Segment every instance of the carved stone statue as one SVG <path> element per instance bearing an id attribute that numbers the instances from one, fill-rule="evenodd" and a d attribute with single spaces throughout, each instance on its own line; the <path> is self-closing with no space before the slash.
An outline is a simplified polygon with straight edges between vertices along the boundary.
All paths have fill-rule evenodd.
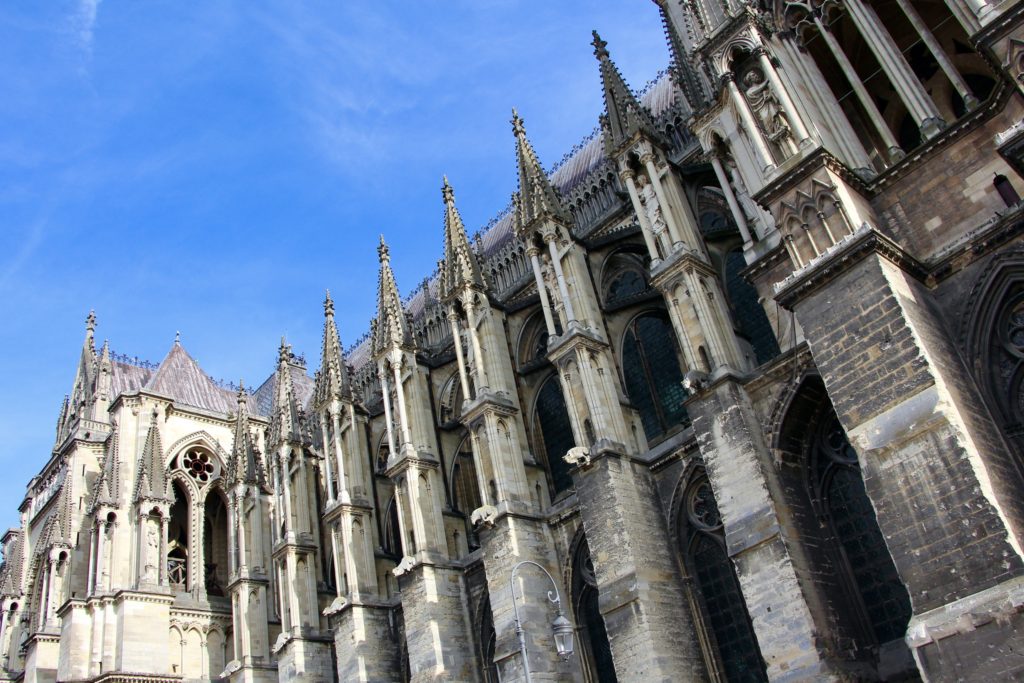
<path id="1" fill-rule="evenodd" d="M 755 67 L 746 72 L 743 77 L 743 85 L 744 95 L 751 109 L 755 114 L 767 142 L 775 146 L 787 157 L 797 150 L 792 140 L 791 130 L 776 95 L 771 90 L 770 84 L 760 68 Z"/>
<path id="2" fill-rule="evenodd" d="M 160 540 L 158 531 L 152 523 L 147 523 L 145 558 L 143 573 L 143 579 L 147 581 L 158 581 L 157 567 L 159 567 L 160 545 Z"/>
<path id="3" fill-rule="evenodd" d="M 655 192 L 652 183 L 648 181 L 644 183 L 641 189 L 641 199 L 653 233 L 656 237 L 667 229 L 667 225 Z"/>

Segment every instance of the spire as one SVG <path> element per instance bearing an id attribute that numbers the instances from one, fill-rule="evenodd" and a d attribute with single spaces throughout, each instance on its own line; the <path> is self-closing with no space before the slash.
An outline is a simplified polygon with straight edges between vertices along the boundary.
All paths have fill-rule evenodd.
<path id="1" fill-rule="evenodd" d="M 375 355 L 393 345 L 409 345 L 411 341 L 406 318 L 397 286 L 390 264 L 389 250 L 381 234 L 378 250 L 380 265 L 378 296 L 378 314 L 372 325 L 372 345 Z"/>
<path id="2" fill-rule="evenodd" d="M 486 287 L 477 259 L 467 236 L 464 224 L 455 204 L 454 192 L 445 175 L 443 180 L 442 195 L 445 205 L 445 235 L 444 258 L 440 265 L 440 292 L 442 300 L 449 300 L 467 286 L 483 291 Z"/>
<path id="3" fill-rule="evenodd" d="M 291 363 L 293 355 L 290 347 L 283 336 L 279 348 L 278 365 L 275 376 L 275 394 L 271 413 L 270 434 L 270 444 L 275 447 L 284 442 L 295 443 L 303 443 L 299 408 L 296 401 L 291 374 Z"/>
<path id="4" fill-rule="evenodd" d="M 516 139 L 519 187 L 518 193 L 513 198 L 517 234 L 523 237 L 538 220 L 544 218 L 554 218 L 568 225 L 571 220 L 561 203 L 559 196 L 542 167 L 532 146 L 527 138 L 523 122 L 514 108 L 513 110 L 512 128 Z"/>
<path id="5" fill-rule="evenodd" d="M 333 400 L 338 400 L 351 395 L 350 380 L 339 337 L 334 316 L 334 304 L 328 289 L 324 303 L 324 311 L 325 317 L 323 337 L 322 361 L 315 388 L 315 404 L 319 410 Z"/>
<path id="6" fill-rule="evenodd" d="M 166 487 L 165 470 L 162 455 L 161 440 L 155 414 L 137 467 L 137 476 L 134 500 L 151 499 L 162 500 L 166 498 Z"/>
<path id="7" fill-rule="evenodd" d="M 119 453 L 117 429 L 115 424 L 113 433 L 109 438 L 106 445 L 106 453 L 102 463 L 100 475 L 95 486 L 89 510 L 93 510 L 99 505 L 116 506 L 118 501 L 120 480 L 119 473 Z"/>
<path id="8" fill-rule="evenodd" d="M 248 395 L 244 387 L 244 381 L 240 380 L 237 398 L 237 410 L 235 418 L 233 447 L 227 477 L 229 484 L 241 483 L 265 485 L 266 480 L 263 470 L 260 454 L 253 443 L 248 415 L 247 404 Z"/>
<path id="9" fill-rule="evenodd" d="M 97 358 L 94 335 L 96 324 L 96 317 L 94 311 L 90 311 L 86 319 L 86 332 L 79 363 L 70 399 L 70 413 L 69 418 L 74 416 L 80 409 L 89 408 L 91 404 L 97 366 Z"/>
<path id="10" fill-rule="evenodd" d="M 659 137 L 653 118 L 647 108 L 642 105 L 625 82 L 621 74 L 610 57 L 606 44 L 595 29 L 592 33 L 595 56 L 599 60 L 601 78 L 604 91 L 605 113 L 601 118 L 605 149 L 608 156 L 613 157 L 622 150 L 624 146 L 632 143 L 638 134 L 644 134 L 651 140 Z"/>
<path id="11" fill-rule="evenodd" d="M 70 399 L 68 395 L 65 395 L 61 405 L 61 409 L 59 415 L 56 428 L 55 447 L 59 446 L 66 434 L 66 427 L 69 419 L 70 411 Z"/>
<path id="12" fill-rule="evenodd" d="M 682 93 L 691 112 L 700 111 L 708 105 L 709 99 L 700 78 L 674 22 L 669 15 L 666 3 L 662 0 L 655 0 L 661 14 L 665 32 L 672 56 L 671 74 L 677 87 Z"/>

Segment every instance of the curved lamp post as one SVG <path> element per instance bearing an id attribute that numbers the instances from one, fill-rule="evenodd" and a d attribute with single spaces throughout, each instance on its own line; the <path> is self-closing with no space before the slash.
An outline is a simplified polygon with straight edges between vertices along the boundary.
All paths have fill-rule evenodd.
<path id="1" fill-rule="evenodd" d="M 557 653 L 561 659 L 566 660 L 573 654 L 573 638 L 574 630 L 572 625 L 564 615 L 561 607 L 557 584 L 549 572 L 541 565 L 531 560 L 525 560 L 516 564 L 511 571 L 510 582 L 514 611 L 516 631 L 519 640 L 521 657 L 523 661 L 526 683 L 533 683 L 528 660 L 525 634 L 519 615 L 514 582 L 516 571 L 524 565 L 533 565 L 542 571 L 550 581 L 554 590 L 547 592 L 547 599 L 556 606 L 557 614 L 551 625 Z"/>

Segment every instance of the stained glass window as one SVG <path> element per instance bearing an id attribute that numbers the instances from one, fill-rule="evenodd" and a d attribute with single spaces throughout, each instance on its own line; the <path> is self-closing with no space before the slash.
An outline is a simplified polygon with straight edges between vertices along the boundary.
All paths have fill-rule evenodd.
<path id="1" fill-rule="evenodd" d="M 707 626 L 713 634 L 719 657 L 728 681 L 758 682 L 767 680 L 765 668 L 732 562 L 726 551 L 721 518 L 713 491 L 706 477 L 701 475 L 693 478 L 684 498 L 685 509 L 682 516 L 683 544 L 688 550 L 686 565 L 695 577 Z"/>
<path id="2" fill-rule="evenodd" d="M 650 313 L 639 316 L 628 325 L 623 341 L 623 372 L 627 392 L 632 403 L 639 413 L 647 439 L 652 439 L 664 433 L 674 426 L 688 423 L 688 418 L 683 402 L 687 396 L 682 387 L 683 373 L 677 355 L 675 336 L 666 315 L 662 313 Z"/>
<path id="3" fill-rule="evenodd" d="M 572 488 L 572 481 L 568 464 L 564 462 L 563 457 L 575 444 L 570 420 L 557 375 L 552 375 L 543 385 L 538 396 L 536 407 L 536 421 L 539 425 L 544 447 L 544 452 L 550 471 L 553 485 L 556 493 Z"/>
<path id="4" fill-rule="evenodd" d="M 811 458 L 816 468 L 823 510 L 827 513 L 832 530 L 844 552 L 846 565 L 856 584 L 878 643 L 884 643 L 903 637 L 911 614 L 910 598 L 900 579 L 879 527 L 859 469 L 856 453 L 850 445 L 834 411 L 830 408 L 813 437 Z"/>
<path id="5" fill-rule="evenodd" d="M 746 268 L 746 262 L 741 249 L 736 249 L 726 254 L 725 265 L 725 284 L 728 297 L 736 320 L 742 333 L 748 340 L 753 348 L 758 363 L 762 364 L 776 357 L 780 351 L 776 338 L 764 309 L 759 302 L 756 289 L 741 276 L 741 272 Z"/>

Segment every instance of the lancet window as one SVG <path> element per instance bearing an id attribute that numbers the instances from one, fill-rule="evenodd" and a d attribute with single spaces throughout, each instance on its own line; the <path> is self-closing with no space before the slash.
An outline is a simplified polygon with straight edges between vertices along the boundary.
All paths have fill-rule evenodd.
<path id="1" fill-rule="evenodd" d="M 552 375 L 543 384 L 538 394 L 534 414 L 534 435 L 547 462 L 553 489 L 556 494 L 572 488 L 572 481 L 568 465 L 562 458 L 575 444 L 572 428 L 565 401 L 557 375 Z"/>
<path id="2" fill-rule="evenodd" d="M 834 537 L 834 555 L 848 578 L 854 585 L 877 643 L 882 644 L 903 638 L 911 613 L 910 598 L 901 582 L 880 530 L 861 475 L 856 452 L 850 444 L 830 404 L 809 436 L 808 458 L 812 474 L 812 498 L 820 517 L 825 519 Z"/>
<path id="3" fill-rule="evenodd" d="M 660 436 L 674 428 L 688 423 L 688 417 L 683 402 L 686 397 L 682 387 L 683 375 L 675 336 L 667 316 L 663 311 L 640 314 L 627 325 L 622 344 L 622 366 L 626 389 L 632 403 L 639 413 L 646 436 L 650 440 Z"/>
<path id="4" fill-rule="evenodd" d="M 713 491 L 705 473 L 700 469 L 691 476 L 682 498 L 682 507 L 679 513 L 680 545 L 683 551 L 685 572 L 694 579 L 700 611 L 710 637 L 707 647 L 716 659 L 712 668 L 721 670 L 728 681 L 767 681 L 765 668 L 735 570 L 726 549 L 722 520 Z"/>
<path id="5" fill-rule="evenodd" d="M 582 538 L 578 544 L 573 557 L 572 587 L 571 591 L 573 611 L 578 629 L 577 634 L 580 660 L 583 664 L 586 680 L 595 683 L 617 683 L 617 679 L 605 622 L 599 610 L 599 595 L 594 569 L 586 539 Z"/>
<path id="6" fill-rule="evenodd" d="M 780 354 L 779 345 L 764 309 L 758 298 L 757 290 L 741 275 L 747 265 L 741 249 L 737 248 L 728 252 L 724 258 L 724 278 L 726 292 L 740 333 L 750 343 L 758 364 L 767 362 Z"/>

